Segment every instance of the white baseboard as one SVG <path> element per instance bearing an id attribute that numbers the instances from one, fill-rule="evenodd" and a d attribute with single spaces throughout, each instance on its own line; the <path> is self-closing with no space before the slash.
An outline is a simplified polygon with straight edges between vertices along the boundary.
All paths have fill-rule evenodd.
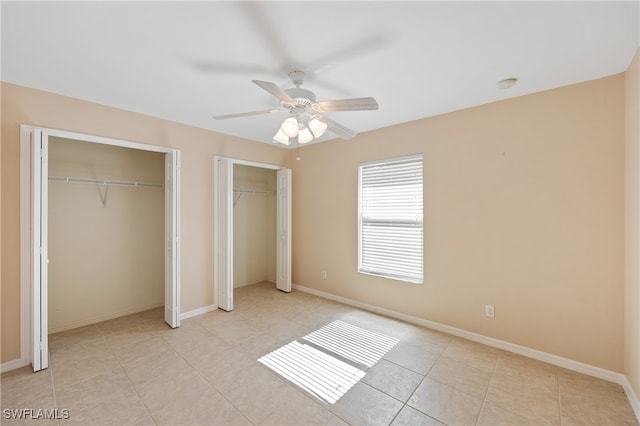
<path id="1" fill-rule="evenodd" d="M 218 305 L 211 305 L 199 308 L 186 312 L 180 314 L 180 319 L 182 320 L 190 318 L 196 316 L 208 313 L 214 311 L 218 309 Z"/>
<path id="2" fill-rule="evenodd" d="M 10 361 L 0 364 L 0 373 L 2 373 L 23 367 L 29 365 L 29 361 L 27 361 L 20 359 L 17 359 Z"/>
<path id="3" fill-rule="evenodd" d="M 640 421 L 640 399 L 636 393 L 626 377 L 624 377 L 624 382 L 622 385 L 624 389 L 630 403 L 639 423 Z"/>
<path id="4" fill-rule="evenodd" d="M 321 291 L 296 284 L 291 285 L 297 290 L 328 299 L 410 323 L 439 331 L 489 346 L 504 350 L 574 371 L 598 378 L 619 384 L 623 387 L 638 419 L 640 420 L 640 404 L 638 398 L 627 379 L 623 374 L 590 365 L 530 348 L 493 338 L 465 330 L 401 313 Z"/>

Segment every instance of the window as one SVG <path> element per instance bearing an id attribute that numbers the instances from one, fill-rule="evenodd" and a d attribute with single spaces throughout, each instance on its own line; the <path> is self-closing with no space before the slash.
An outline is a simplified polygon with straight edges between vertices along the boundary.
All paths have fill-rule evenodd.
<path id="1" fill-rule="evenodd" d="M 422 284 L 423 277 L 423 163 L 422 154 L 361 163 L 359 167 L 359 272 Z"/>

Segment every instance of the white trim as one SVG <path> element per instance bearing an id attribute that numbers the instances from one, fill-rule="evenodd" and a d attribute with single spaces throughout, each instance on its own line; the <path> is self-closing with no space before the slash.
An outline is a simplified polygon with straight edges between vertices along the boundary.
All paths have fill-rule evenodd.
<path id="1" fill-rule="evenodd" d="M 21 129 L 24 128 L 28 129 L 28 132 L 35 129 L 41 129 L 46 130 L 49 136 L 71 139 L 80 140 L 84 142 L 89 142 L 109 145 L 129 148 L 147 151 L 166 153 L 178 150 L 177 148 L 166 147 L 157 145 L 153 145 L 119 139 L 67 131 L 37 126 L 25 125 L 21 125 Z"/>
<path id="2" fill-rule="evenodd" d="M 363 161 L 359 163 L 359 166 L 364 166 L 380 164 L 396 162 L 400 162 L 408 160 L 412 160 L 418 158 L 423 159 L 423 155 L 422 151 L 417 153 L 400 156 L 386 158 L 382 158 L 371 160 Z"/>
<path id="3" fill-rule="evenodd" d="M 501 349 L 581 373 L 619 384 L 624 387 L 630 387 L 626 378 L 623 374 L 579 362 L 530 348 L 511 343 L 450 326 L 431 321 L 368 304 L 299 285 L 293 284 L 294 289 L 328 299 L 410 323 L 439 331 L 489 346 Z"/>
<path id="4" fill-rule="evenodd" d="M 626 377 L 624 377 L 624 381 L 622 385 L 628 398 L 630 404 L 637 418 L 638 422 L 640 422 L 640 399 L 639 399 L 630 383 Z"/>
<path id="5" fill-rule="evenodd" d="M 4 373 L 13 370 L 24 367 L 29 365 L 29 363 L 27 360 L 26 362 L 22 359 L 18 358 L 11 361 L 10 361 L 0 364 L 0 373 Z"/>
<path id="6" fill-rule="evenodd" d="M 189 311 L 185 312 L 180 315 L 180 319 L 183 320 L 197 316 L 201 315 L 218 310 L 218 306 L 214 304 L 215 305 L 211 305 L 199 308 Z"/>
<path id="7" fill-rule="evenodd" d="M 244 160 L 231 157 L 221 156 L 216 156 L 213 158 L 221 159 L 225 159 L 230 161 L 234 164 L 249 166 L 260 168 L 275 170 L 280 170 L 286 167 L 272 164 L 250 161 L 251 160 Z"/>

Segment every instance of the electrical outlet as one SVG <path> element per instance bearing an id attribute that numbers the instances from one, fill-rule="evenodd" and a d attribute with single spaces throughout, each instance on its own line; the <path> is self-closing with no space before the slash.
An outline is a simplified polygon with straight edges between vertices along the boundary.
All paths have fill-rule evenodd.
<path id="1" fill-rule="evenodd" d="M 323 281 L 324 280 L 328 279 L 327 278 L 327 273 L 326 271 L 322 271 L 321 273 Z"/>
<path id="2" fill-rule="evenodd" d="M 494 306 L 492 305 L 485 305 L 485 316 L 490 318 L 494 318 L 495 314 Z"/>

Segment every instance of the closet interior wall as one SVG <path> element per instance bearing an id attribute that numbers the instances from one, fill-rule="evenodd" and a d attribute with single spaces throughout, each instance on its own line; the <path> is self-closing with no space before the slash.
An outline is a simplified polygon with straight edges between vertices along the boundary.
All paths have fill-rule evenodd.
<path id="1" fill-rule="evenodd" d="M 53 333 L 165 305 L 164 303 L 164 154 L 114 146 L 52 137 L 49 146 L 49 328 L 48 332 Z M 106 185 L 102 183 L 73 183 L 77 178 L 101 181 L 126 181 L 125 185 Z M 135 182 L 150 183 L 150 186 L 126 185 Z M 57 178 L 69 178 L 69 182 L 53 180 Z"/>
<path id="2" fill-rule="evenodd" d="M 276 171 L 257 167 L 235 164 L 233 172 L 234 178 L 233 236 L 233 247 L 234 287 L 239 287 L 265 281 L 276 283 L 276 219 L 277 215 L 276 202 Z"/>

